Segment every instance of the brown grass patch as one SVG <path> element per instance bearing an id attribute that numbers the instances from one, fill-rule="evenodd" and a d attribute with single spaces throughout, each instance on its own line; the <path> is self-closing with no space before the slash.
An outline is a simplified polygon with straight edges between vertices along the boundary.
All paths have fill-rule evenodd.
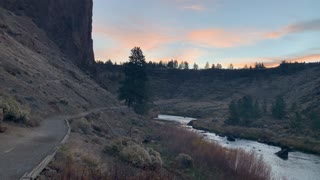
<path id="1" fill-rule="evenodd" d="M 194 167 L 210 178 L 211 174 L 215 179 L 217 175 L 221 179 L 235 179 L 258 180 L 264 180 L 271 179 L 271 168 L 265 164 L 261 157 L 259 157 L 253 153 L 248 153 L 240 149 L 234 150 L 224 148 L 214 143 L 209 142 L 197 134 L 182 128 L 164 125 L 158 126 L 152 130 L 161 137 L 160 142 L 165 147 L 165 154 L 173 157 L 181 153 L 189 154 L 194 159 Z"/>

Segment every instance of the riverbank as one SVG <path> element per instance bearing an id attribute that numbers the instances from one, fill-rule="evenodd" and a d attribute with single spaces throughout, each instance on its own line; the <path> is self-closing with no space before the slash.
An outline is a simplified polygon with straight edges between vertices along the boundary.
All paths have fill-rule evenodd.
<path id="1" fill-rule="evenodd" d="M 263 128 L 253 128 L 234 126 L 227 126 L 218 124 L 210 123 L 206 121 L 200 120 L 192 121 L 188 124 L 195 129 L 202 130 L 214 133 L 220 136 L 229 136 L 234 138 L 238 138 L 251 140 L 260 142 L 265 144 L 282 147 L 288 147 L 294 150 L 312 154 L 320 155 L 320 142 L 315 139 L 308 137 L 303 137 L 295 135 L 289 135 L 282 134 L 278 135 L 274 132 L 269 129 Z"/>

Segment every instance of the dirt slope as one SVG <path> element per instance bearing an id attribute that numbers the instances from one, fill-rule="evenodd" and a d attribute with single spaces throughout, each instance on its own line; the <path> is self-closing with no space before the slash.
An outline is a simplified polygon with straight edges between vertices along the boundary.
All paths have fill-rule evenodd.
<path id="1" fill-rule="evenodd" d="M 76 66 L 72 62 L 68 57 L 61 53 L 60 48 L 48 37 L 46 32 L 40 28 L 27 16 L 20 16 L 1 8 L 0 9 L 0 93 L 15 97 L 19 101 L 23 104 L 28 104 L 33 112 L 32 115 L 46 115 L 55 112 L 68 112 L 70 113 L 95 107 L 110 106 L 116 106 L 117 102 L 113 96 L 94 82 Z"/>

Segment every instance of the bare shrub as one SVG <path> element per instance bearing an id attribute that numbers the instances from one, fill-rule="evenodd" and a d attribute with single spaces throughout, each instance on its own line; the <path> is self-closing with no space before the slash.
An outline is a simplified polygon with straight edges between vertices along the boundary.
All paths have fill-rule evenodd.
<path id="1" fill-rule="evenodd" d="M 194 166 L 204 172 L 203 174 L 210 173 L 213 169 L 220 173 L 222 179 L 235 179 L 258 180 L 264 180 L 271 179 L 271 168 L 265 164 L 261 157 L 257 157 L 254 153 L 248 153 L 242 150 L 237 149 L 233 150 L 224 148 L 212 142 L 210 142 L 203 138 L 199 135 L 193 132 L 177 127 L 162 125 L 154 129 L 154 132 L 160 135 L 161 139 L 161 143 L 166 146 L 166 153 L 172 156 L 176 156 L 177 154 L 184 153 L 189 155 L 193 158 L 194 162 Z"/>

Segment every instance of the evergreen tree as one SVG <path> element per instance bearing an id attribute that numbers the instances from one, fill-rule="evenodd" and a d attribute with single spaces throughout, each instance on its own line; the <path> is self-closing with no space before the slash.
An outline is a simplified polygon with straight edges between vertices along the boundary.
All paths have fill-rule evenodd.
<path id="1" fill-rule="evenodd" d="M 266 69 L 265 65 L 262 63 L 260 63 L 256 62 L 255 67 L 255 69 Z"/>
<path id="2" fill-rule="evenodd" d="M 123 82 L 122 81 L 121 86 L 119 89 L 119 94 L 118 98 L 125 101 L 125 104 L 129 107 L 133 107 L 135 111 L 136 112 L 142 114 L 146 112 L 147 102 L 148 104 L 147 87 L 147 82 L 148 80 L 145 68 L 146 64 L 145 59 L 145 55 L 144 57 L 143 53 L 139 47 L 136 47 L 131 50 L 131 55 L 129 58 L 129 62 L 124 64 L 124 70 L 125 78 Z"/>
<path id="3" fill-rule="evenodd" d="M 237 105 L 235 101 L 233 100 L 232 100 L 229 106 L 229 111 L 230 115 L 226 122 L 224 123 L 232 125 L 236 125 L 240 124 L 240 119 L 239 119 L 240 117 L 238 111 Z"/>
<path id="4" fill-rule="evenodd" d="M 209 69 L 210 67 L 209 62 L 206 62 L 204 69 Z"/>
<path id="5" fill-rule="evenodd" d="M 216 66 L 216 69 L 222 69 L 222 65 L 218 63 Z"/>
<path id="6" fill-rule="evenodd" d="M 213 65 L 212 63 L 211 69 L 215 69 L 216 68 L 214 63 Z"/>
<path id="7" fill-rule="evenodd" d="M 237 101 L 238 102 L 232 101 L 229 106 L 229 111 L 230 115 L 226 122 L 226 124 L 237 125 L 250 125 L 254 119 L 260 118 L 261 116 L 261 111 L 259 103 L 257 100 L 254 102 L 252 97 L 248 95 L 245 96 Z"/>
<path id="8" fill-rule="evenodd" d="M 295 112 L 295 114 L 294 118 L 292 118 L 290 122 L 290 126 L 295 129 L 298 130 L 302 127 L 302 117 L 300 113 L 299 112 Z"/>
<path id="9" fill-rule="evenodd" d="M 285 102 L 282 96 L 277 96 L 275 101 L 272 106 L 272 113 L 273 117 L 278 119 L 282 119 L 284 118 L 286 114 L 285 110 L 286 106 Z"/>
<path id="10" fill-rule="evenodd" d="M 314 111 L 312 111 L 309 115 L 310 121 L 311 119 L 312 127 L 314 130 L 320 130 L 320 117 L 319 113 L 318 113 Z"/>
<path id="11" fill-rule="evenodd" d="M 233 70 L 234 68 L 233 64 L 230 64 L 228 67 L 228 69 Z"/>
<path id="12" fill-rule="evenodd" d="M 185 61 L 184 64 L 184 69 L 187 70 L 189 69 L 189 65 L 187 61 Z"/>
<path id="13" fill-rule="evenodd" d="M 179 65 L 179 69 L 184 69 L 185 67 L 184 61 L 183 63 L 182 61 Z"/>
<path id="14" fill-rule="evenodd" d="M 256 119 L 257 118 L 261 117 L 261 111 L 260 106 L 258 100 L 256 100 L 254 104 L 253 111 L 253 115 Z"/>
<path id="15" fill-rule="evenodd" d="M 168 68 L 173 69 L 174 67 L 174 61 L 172 60 L 168 62 L 167 66 Z"/>
<path id="16" fill-rule="evenodd" d="M 109 60 L 105 62 L 106 65 L 111 66 L 113 65 L 113 63 L 110 58 Z"/>
<path id="17" fill-rule="evenodd" d="M 194 63 L 193 68 L 194 70 L 198 70 L 199 68 L 198 64 Z"/>
<path id="18" fill-rule="evenodd" d="M 266 114 L 268 110 L 267 107 L 267 102 L 265 98 L 263 102 L 262 109 L 263 113 Z"/>
<path id="19" fill-rule="evenodd" d="M 178 62 L 179 61 L 175 60 L 173 62 L 173 67 L 174 69 L 178 69 L 178 65 L 179 67 L 178 63 Z"/>

